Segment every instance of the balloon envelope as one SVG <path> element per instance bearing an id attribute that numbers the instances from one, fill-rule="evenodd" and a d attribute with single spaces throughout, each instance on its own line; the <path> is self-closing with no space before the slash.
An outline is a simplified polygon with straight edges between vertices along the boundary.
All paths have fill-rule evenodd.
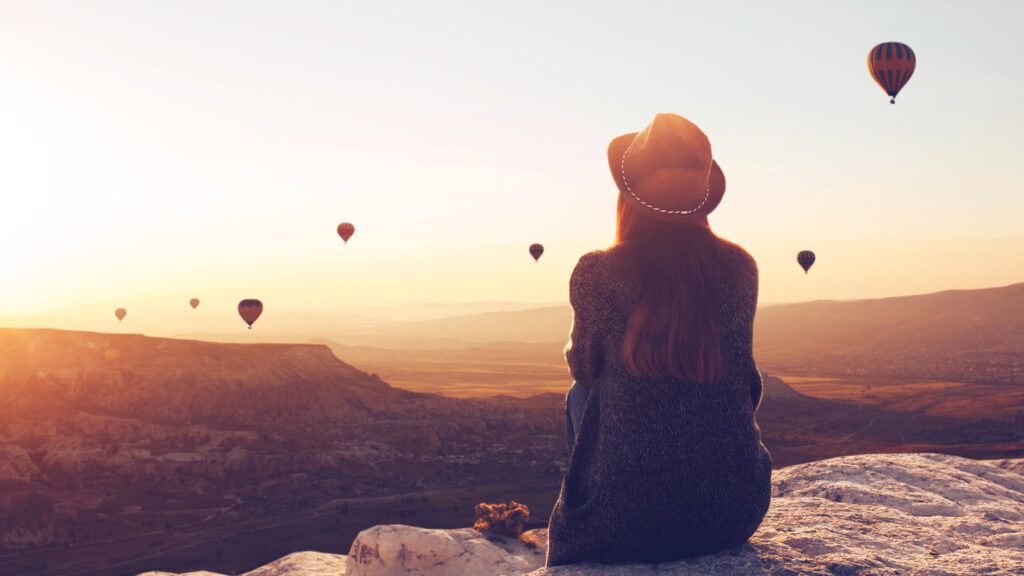
<path id="1" fill-rule="evenodd" d="M 345 222 L 338 225 L 337 230 L 338 235 L 342 238 L 345 243 L 351 238 L 354 233 L 355 228 L 353 224 Z"/>
<path id="2" fill-rule="evenodd" d="M 916 56 L 909 46 L 898 42 L 887 42 L 875 46 L 869 53 L 867 62 L 869 71 L 876 82 L 890 97 L 890 102 L 895 104 L 895 98 L 911 77 L 916 67 Z"/>
<path id="3" fill-rule="evenodd" d="M 115 363 L 119 360 L 120 356 L 120 352 L 115 349 L 107 349 L 104 354 L 106 360 L 110 363 Z"/>
<path id="4" fill-rule="evenodd" d="M 248 324 L 250 329 L 255 321 L 259 318 L 263 310 L 263 306 L 260 300 L 256 299 L 243 299 L 238 305 L 238 311 L 243 320 Z"/>
<path id="5" fill-rule="evenodd" d="M 192 298 L 189 302 L 190 306 L 194 309 L 196 309 L 200 303 L 199 299 L 195 298 Z"/>
<path id="6" fill-rule="evenodd" d="M 122 321 L 128 312 L 123 308 L 117 308 L 114 313 L 115 313 L 116 318 L 120 321 Z"/>
<path id="7" fill-rule="evenodd" d="M 531 255 L 535 260 L 535 262 L 538 261 L 541 256 L 544 252 L 544 248 L 542 244 L 534 243 L 529 247 L 529 251 Z"/>
<path id="8" fill-rule="evenodd" d="M 803 269 L 806 274 L 816 260 L 816 256 L 813 252 L 808 250 L 805 250 L 798 253 L 797 258 L 798 263 Z"/>

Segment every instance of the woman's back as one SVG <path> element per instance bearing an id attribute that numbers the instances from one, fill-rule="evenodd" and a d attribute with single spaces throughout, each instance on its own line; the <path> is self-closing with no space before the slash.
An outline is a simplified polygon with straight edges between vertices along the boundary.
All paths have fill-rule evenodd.
<path id="1" fill-rule="evenodd" d="M 636 259 L 626 245 L 587 254 L 578 262 L 569 287 L 575 317 L 571 348 L 566 354 L 574 377 L 591 389 L 566 477 L 550 523 L 549 565 L 591 560 L 606 562 L 667 560 L 715 552 L 744 542 L 758 526 L 769 504 L 771 463 L 753 416 L 761 395 L 761 381 L 752 357 L 752 325 L 757 299 L 757 269 L 753 259 L 737 246 L 715 239 L 712 278 L 708 278 L 713 313 L 718 321 L 721 367 L 711 382 L 696 383 L 670 378 L 637 377 L 627 368 L 623 347 L 629 321 L 641 297 L 641 285 L 635 270 Z"/>

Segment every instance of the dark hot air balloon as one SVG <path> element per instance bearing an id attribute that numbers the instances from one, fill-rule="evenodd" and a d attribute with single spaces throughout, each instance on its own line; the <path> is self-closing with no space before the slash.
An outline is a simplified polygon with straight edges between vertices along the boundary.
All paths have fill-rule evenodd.
<path id="1" fill-rule="evenodd" d="M 250 329 L 255 321 L 259 318 L 263 310 L 263 306 L 260 300 L 256 299 L 243 299 L 238 305 L 238 311 L 243 320 L 248 324 Z"/>
<path id="2" fill-rule="evenodd" d="M 116 317 L 119 321 L 122 321 L 125 317 L 127 313 L 127 311 L 123 308 L 117 308 L 114 313 Z"/>
<path id="3" fill-rule="evenodd" d="M 816 259 L 815 254 L 811 251 L 805 250 L 799 252 L 797 256 L 797 260 L 799 264 L 804 270 L 806 274 L 814 263 Z"/>
<path id="4" fill-rule="evenodd" d="M 890 97 L 890 102 L 895 105 L 895 98 L 911 77 L 916 67 L 916 56 L 909 46 L 898 42 L 886 42 L 876 46 L 868 53 L 868 68 L 874 79 Z"/>
<path id="5" fill-rule="evenodd" d="M 338 225 L 337 230 L 338 235 L 342 238 L 345 243 L 351 238 L 354 233 L 355 228 L 353 224 L 345 222 Z"/>
<path id="6" fill-rule="evenodd" d="M 542 244 L 535 243 L 530 245 L 529 252 L 536 262 L 537 262 L 544 252 L 544 248 Z"/>
<path id="7" fill-rule="evenodd" d="M 196 309 L 200 303 L 200 300 L 196 298 L 192 298 L 189 302 L 190 306 L 194 309 Z"/>

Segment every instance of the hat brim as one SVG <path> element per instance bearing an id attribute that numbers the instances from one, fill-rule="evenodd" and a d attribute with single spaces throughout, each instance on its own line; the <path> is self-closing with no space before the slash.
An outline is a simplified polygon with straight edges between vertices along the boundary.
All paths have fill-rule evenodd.
<path id="1" fill-rule="evenodd" d="M 609 167 L 620 194 L 627 201 L 640 212 L 654 219 L 671 222 L 685 222 L 698 221 L 704 218 L 718 206 L 724 196 L 726 185 L 725 176 L 717 162 L 713 160 L 709 181 L 708 199 L 699 210 L 685 214 L 675 214 L 659 212 L 646 206 L 631 194 L 626 193 L 620 167 L 623 155 L 638 133 L 630 133 L 618 137 L 612 140 L 608 147 L 608 157 Z"/>

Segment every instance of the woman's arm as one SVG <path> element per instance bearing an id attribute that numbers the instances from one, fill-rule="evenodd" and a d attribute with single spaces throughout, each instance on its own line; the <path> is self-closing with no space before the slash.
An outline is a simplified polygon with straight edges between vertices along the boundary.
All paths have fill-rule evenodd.
<path id="1" fill-rule="evenodd" d="M 581 257 L 574 270 L 570 280 L 570 302 L 573 312 L 573 322 L 571 332 L 571 339 L 565 350 L 565 355 L 571 374 L 575 381 L 586 386 L 592 386 L 598 377 L 601 361 L 597 320 L 595 316 L 599 285 L 595 280 L 594 255 L 588 254 Z"/>
<path id="2" fill-rule="evenodd" d="M 752 377 L 750 389 L 753 406 L 753 411 L 756 412 L 761 402 L 763 394 L 763 382 L 761 374 L 755 364 L 752 371 Z"/>
<path id="3" fill-rule="evenodd" d="M 751 256 L 744 251 L 740 251 L 745 258 L 743 269 L 744 273 L 741 281 L 745 289 L 743 315 L 743 347 L 740 357 L 746 360 L 746 370 L 750 384 L 750 392 L 753 408 L 755 413 L 761 403 L 763 392 L 763 380 L 753 355 L 753 326 L 756 314 L 759 286 L 759 274 L 756 262 Z"/>

